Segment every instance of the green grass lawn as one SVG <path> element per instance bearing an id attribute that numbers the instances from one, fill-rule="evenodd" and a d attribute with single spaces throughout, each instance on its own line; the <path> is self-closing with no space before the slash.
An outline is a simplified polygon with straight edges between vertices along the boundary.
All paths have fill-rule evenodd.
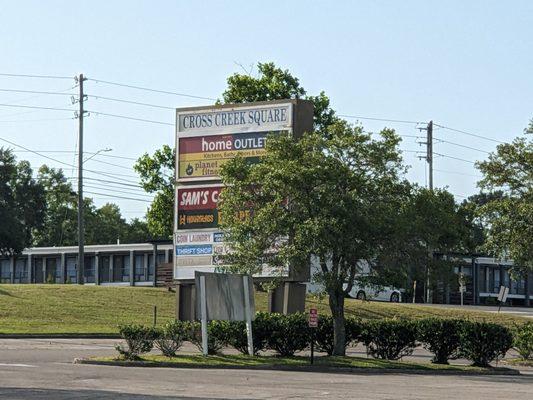
<path id="1" fill-rule="evenodd" d="M 118 287 L 63 285 L 0 285 L 0 334 L 50 334 L 73 333 L 100 334 L 116 334 L 118 324 L 133 323 L 149 325 L 153 323 L 153 307 L 157 305 L 158 325 L 174 317 L 175 309 L 175 293 L 162 288 Z M 508 315 L 471 311 L 462 311 L 404 304 L 365 302 L 350 299 L 346 301 L 346 314 L 368 319 L 391 317 L 408 318 L 418 318 L 430 316 L 465 317 L 502 323 L 508 325 L 525 322 L 523 318 Z M 320 313 L 329 313 L 326 299 L 320 301 L 310 296 L 307 301 L 307 307 L 316 306 Z M 267 293 L 256 293 L 256 310 L 267 311 Z"/>
<path id="2" fill-rule="evenodd" d="M 217 355 L 205 357 L 201 355 L 180 355 L 170 358 L 160 355 L 145 355 L 138 361 L 132 362 L 138 365 L 149 366 L 211 368 L 281 368 L 285 367 L 294 368 L 307 368 L 311 365 L 309 357 L 298 356 L 290 357 L 266 356 L 230 355 Z M 459 365 L 442 365 L 427 363 L 423 364 L 411 362 L 392 361 L 359 357 L 323 357 L 315 357 L 314 367 L 321 367 L 351 369 L 390 370 L 425 371 L 430 372 L 440 371 L 466 373 L 489 373 L 498 371 L 493 368 L 484 368 Z M 113 357 L 94 357 L 89 359 L 89 362 L 128 364 L 132 363 Z"/>

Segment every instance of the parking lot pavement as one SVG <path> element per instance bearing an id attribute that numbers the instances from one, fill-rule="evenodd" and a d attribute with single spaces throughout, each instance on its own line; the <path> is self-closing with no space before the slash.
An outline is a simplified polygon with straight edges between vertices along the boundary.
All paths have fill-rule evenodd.
<path id="1" fill-rule="evenodd" d="M 0 340 L 0 399 L 150 399 L 285 399 L 289 398 L 316 399 L 322 398 L 337 399 L 445 399 L 459 397 L 464 399 L 511 398 L 533 398 L 533 374 L 527 371 L 521 376 L 439 376 L 370 373 L 356 374 L 240 370 L 172 369 L 155 368 L 111 367 L 72 364 L 73 358 L 94 355 L 112 355 L 115 340 L 47 340 L 43 339 L 21 340 Z M 184 350 L 194 351 L 191 346 Z"/>

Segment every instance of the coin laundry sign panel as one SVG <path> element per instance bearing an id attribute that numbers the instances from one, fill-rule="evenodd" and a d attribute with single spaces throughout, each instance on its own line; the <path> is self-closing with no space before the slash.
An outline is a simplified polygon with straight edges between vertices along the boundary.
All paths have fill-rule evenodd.
<path id="1" fill-rule="evenodd" d="M 253 163 L 258 162 L 265 151 L 266 140 L 268 135 L 291 130 L 292 118 L 292 104 L 275 103 L 266 105 L 251 107 L 246 107 L 202 109 L 193 111 L 177 110 L 177 145 L 178 149 L 177 160 L 178 177 L 180 181 L 184 181 L 218 179 L 221 167 L 227 162 L 238 155 Z"/>

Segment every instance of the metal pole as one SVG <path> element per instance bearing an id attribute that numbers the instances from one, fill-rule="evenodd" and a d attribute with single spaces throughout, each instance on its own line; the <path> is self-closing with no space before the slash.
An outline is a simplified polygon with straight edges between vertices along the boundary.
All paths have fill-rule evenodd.
<path id="1" fill-rule="evenodd" d="M 427 161 L 429 165 L 429 188 L 432 192 L 433 188 L 433 123 L 431 120 L 428 124 L 427 129 Z"/>
<path id="2" fill-rule="evenodd" d="M 317 328 L 310 328 L 311 330 L 311 344 L 310 348 L 311 352 L 310 357 L 310 364 L 313 365 L 314 363 L 314 345 L 315 335 L 314 330 Z"/>
<path id="3" fill-rule="evenodd" d="M 202 345 L 203 355 L 206 356 L 208 355 L 208 341 L 207 318 L 207 306 L 206 302 L 205 281 L 205 276 L 200 276 L 200 291 L 201 313 L 201 323 Z"/>
<path id="4" fill-rule="evenodd" d="M 83 203 L 83 129 L 84 107 L 83 109 L 84 98 L 83 83 L 85 79 L 82 73 L 79 76 L 79 114 L 78 118 L 79 122 L 79 128 L 78 161 L 78 259 L 77 282 L 79 284 L 84 284 L 84 226 Z"/>
<path id="5" fill-rule="evenodd" d="M 244 297 L 245 308 L 246 324 L 247 337 L 248 345 L 248 351 L 249 355 L 253 356 L 254 354 L 253 340 L 252 325 L 252 315 L 250 303 L 250 298 L 249 281 L 252 277 L 244 275 L 243 277 Z"/>

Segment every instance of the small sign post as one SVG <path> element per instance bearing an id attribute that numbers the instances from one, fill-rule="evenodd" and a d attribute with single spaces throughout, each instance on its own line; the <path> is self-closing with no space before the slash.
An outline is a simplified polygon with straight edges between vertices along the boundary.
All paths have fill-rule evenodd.
<path id="1" fill-rule="evenodd" d="M 314 362 L 314 346 L 315 334 L 315 330 L 318 326 L 318 312 L 316 308 L 311 308 L 309 311 L 309 326 L 311 329 L 311 344 L 310 349 L 311 347 L 310 363 L 313 364 Z"/>
<path id="2" fill-rule="evenodd" d="M 464 294 L 466 291 L 466 279 L 465 275 L 461 272 L 459 275 L 459 288 L 460 292 L 461 306 L 465 305 L 464 304 Z"/>
<path id="3" fill-rule="evenodd" d="M 502 285 L 501 287 L 500 285 L 500 290 L 497 298 L 499 302 L 499 305 L 498 312 L 499 314 L 502 304 L 506 302 L 509 292 L 509 288 Z"/>

